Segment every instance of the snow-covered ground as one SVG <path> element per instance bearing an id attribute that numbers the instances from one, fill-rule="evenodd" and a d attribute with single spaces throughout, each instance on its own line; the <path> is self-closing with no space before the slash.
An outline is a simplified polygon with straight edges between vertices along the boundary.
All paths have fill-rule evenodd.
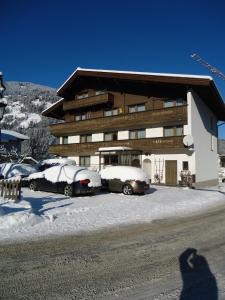
<path id="1" fill-rule="evenodd" d="M 225 205 L 225 185 L 222 186 L 200 190 L 194 190 L 183 188 L 152 186 L 150 191 L 146 195 L 140 196 L 136 195 L 130 196 L 126 196 L 122 194 L 102 193 L 95 196 L 87 196 L 68 198 L 63 195 L 40 192 L 33 192 L 26 189 L 23 190 L 23 200 L 17 204 L 0 198 L 0 241 L 37 239 L 42 237 L 58 235 L 63 235 L 88 231 L 97 230 L 114 226 L 143 223 L 165 218 L 180 217 L 196 214 L 200 212 L 216 206 Z"/>

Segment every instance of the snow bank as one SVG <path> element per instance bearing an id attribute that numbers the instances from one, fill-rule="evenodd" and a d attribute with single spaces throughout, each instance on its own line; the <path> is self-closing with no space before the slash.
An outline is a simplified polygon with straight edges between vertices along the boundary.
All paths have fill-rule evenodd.
<path id="1" fill-rule="evenodd" d="M 90 179 L 89 187 L 100 187 L 101 185 L 101 179 L 99 174 L 95 172 L 81 167 L 68 165 L 61 165 L 57 166 L 54 166 L 42 172 L 35 173 L 30 175 L 29 178 L 30 179 L 44 178 L 49 181 L 54 183 L 57 182 L 66 182 L 70 184 L 74 182 L 86 179 Z"/>
<path id="2" fill-rule="evenodd" d="M 100 171 L 101 178 L 109 180 L 110 179 L 119 179 L 122 181 L 133 180 L 137 180 L 144 181 L 147 183 L 149 183 L 149 179 L 147 175 L 142 169 L 134 167 L 126 166 L 116 166 L 112 167 L 108 167 Z"/>

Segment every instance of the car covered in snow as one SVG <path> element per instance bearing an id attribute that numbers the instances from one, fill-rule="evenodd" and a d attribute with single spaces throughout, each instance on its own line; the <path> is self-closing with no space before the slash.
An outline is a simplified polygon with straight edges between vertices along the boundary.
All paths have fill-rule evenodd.
<path id="1" fill-rule="evenodd" d="M 100 175 L 96 172 L 88 170 L 86 168 L 70 165 L 61 165 L 57 166 L 54 166 L 43 171 L 35 173 L 30 175 L 27 179 L 29 183 L 28 185 L 32 191 L 36 191 L 38 190 L 65 194 L 67 196 L 71 197 L 78 194 L 93 194 L 100 189 L 101 185 L 101 179 Z"/>
<path id="2" fill-rule="evenodd" d="M 39 171 L 44 171 L 44 170 L 54 166 L 65 165 L 76 165 L 76 162 L 74 160 L 66 158 L 50 158 L 52 159 L 47 159 L 40 161 L 37 165 Z"/>
<path id="3" fill-rule="evenodd" d="M 29 176 L 29 175 L 38 171 L 36 167 L 28 164 L 20 163 L 4 163 L 0 164 L 0 178 L 2 179 L 19 178 L 23 178 Z"/>
<path id="4" fill-rule="evenodd" d="M 111 192 L 122 192 L 126 195 L 131 195 L 134 193 L 142 194 L 147 190 L 149 189 L 149 179 L 146 173 L 140 168 L 128 166 L 110 166 L 112 167 L 107 167 L 99 172 L 100 173 L 103 189 L 105 189 Z"/>

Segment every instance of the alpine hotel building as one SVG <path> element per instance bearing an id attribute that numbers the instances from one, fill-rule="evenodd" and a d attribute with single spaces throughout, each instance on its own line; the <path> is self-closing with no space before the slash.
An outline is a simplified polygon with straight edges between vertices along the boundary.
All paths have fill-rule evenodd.
<path id="1" fill-rule="evenodd" d="M 181 172 L 190 174 L 194 186 L 215 185 L 218 181 L 217 146 L 218 129 L 217 124 L 218 120 L 225 121 L 225 105 L 211 77 L 204 76 L 133 72 L 85 69 L 78 68 L 66 81 L 57 92 L 61 99 L 43 112 L 44 116 L 62 120 L 62 122 L 50 126 L 50 130 L 53 135 L 60 138 L 60 144 L 49 146 L 49 153 L 74 159 L 77 164 L 94 169 L 100 169 L 107 165 L 130 165 L 141 167 L 146 170 L 152 183 L 164 183 L 168 185 L 177 185 L 181 179 Z"/>

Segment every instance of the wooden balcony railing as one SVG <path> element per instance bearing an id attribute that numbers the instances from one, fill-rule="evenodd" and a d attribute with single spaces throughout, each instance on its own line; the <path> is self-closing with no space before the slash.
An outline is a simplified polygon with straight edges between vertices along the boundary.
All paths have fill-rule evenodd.
<path id="1" fill-rule="evenodd" d="M 103 104 L 110 102 L 112 102 L 114 97 L 113 94 L 109 93 L 103 93 L 105 94 L 101 94 L 89 97 L 83 99 L 67 101 L 63 103 L 63 109 L 64 111 L 80 109 L 81 108 L 88 107 L 96 105 Z"/>
<path id="2" fill-rule="evenodd" d="M 155 110 L 150 110 L 141 112 L 125 114 L 121 114 L 116 116 L 108 117 L 104 117 L 92 119 L 89 119 L 82 121 L 67 122 L 53 125 L 50 126 L 50 130 L 53 135 L 57 136 L 74 135 L 81 134 L 102 132 L 122 130 L 126 130 L 138 128 L 159 127 L 167 125 L 182 124 L 187 124 L 187 106 L 177 106 L 179 107 L 174 107 Z"/>
<path id="3" fill-rule="evenodd" d="M 97 152 L 99 148 L 104 147 L 115 147 L 120 146 L 129 147 L 135 150 L 140 150 L 144 152 L 160 151 L 177 150 L 179 149 L 184 150 L 183 140 L 183 136 L 177 136 L 173 137 L 166 137 L 152 138 L 148 138 L 129 140 L 122 140 L 102 142 L 77 143 L 69 144 L 53 145 L 49 147 L 49 154 L 56 154 L 62 156 L 70 156 L 89 155 L 93 155 Z"/>

